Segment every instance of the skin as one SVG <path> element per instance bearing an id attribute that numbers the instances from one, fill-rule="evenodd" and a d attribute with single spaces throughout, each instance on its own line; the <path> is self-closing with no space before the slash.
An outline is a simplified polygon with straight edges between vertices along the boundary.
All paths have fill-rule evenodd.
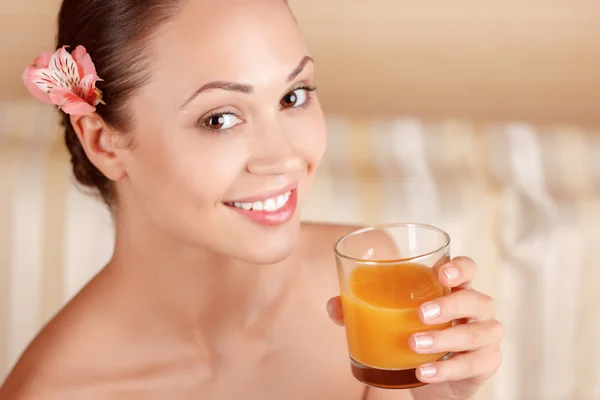
<path id="1" fill-rule="evenodd" d="M 477 269 L 469 258 L 458 258 L 439 270 L 440 281 L 454 290 L 450 296 L 437 300 L 441 315 L 427 324 L 462 318 L 464 324 L 431 334 L 434 344 L 428 349 L 417 348 L 414 337 L 410 344 L 416 352 L 458 351 L 456 358 L 435 364 L 435 376 L 419 378 L 432 384 L 410 391 L 368 390 L 350 375 L 339 297 L 332 247 L 335 240 L 356 227 L 301 223 L 299 211 L 326 146 L 325 121 L 315 92 L 294 91 L 298 101 L 291 107 L 281 107 L 284 95 L 313 83 L 314 63 L 305 59 L 308 53 L 292 15 L 282 2 L 271 0 L 220 0 L 221 12 L 215 13 L 213 1 L 191 0 L 174 20 L 161 28 L 150 43 L 156 55 L 152 62 L 153 80 L 133 95 L 129 109 L 135 120 L 130 146 L 122 146 L 123 132 L 115 132 L 95 114 L 72 116 L 72 122 L 91 161 L 117 185 L 116 247 L 110 263 L 43 329 L 26 351 L 0 391 L 1 400 L 46 399 L 284 399 L 470 399 L 499 366 L 502 326 L 494 319 L 494 300 L 469 288 Z M 227 207 L 224 202 L 280 189 L 289 184 L 297 185 L 299 206 L 291 220 L 279 226 L 259 225 Z M 252 93 L 211 88 L 188 100 L 200 88 L 213 81 L 228 81 L 252 86 Z M 207 118 L 212 113 L 236 113 L 224 116 L 226 123 L 236 125 L 228 134 L 217 131 Z M 454 267 L 453 281 L 445 274 Z M 302 103 L 305 94 L 311 101 Z"/>

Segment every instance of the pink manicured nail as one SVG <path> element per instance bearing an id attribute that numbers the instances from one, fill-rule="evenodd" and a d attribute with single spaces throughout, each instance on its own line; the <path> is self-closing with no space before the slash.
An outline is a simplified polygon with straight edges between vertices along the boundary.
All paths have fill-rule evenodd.
<path id="1" fill-rule="evenodd" d="M 431 303 L 425 303 L 421 305 L 421 311 L 423 315 L 424 319 L 429 320 L 435 319 L 435 318 L 439 317 L 441 313 L 441 309 L 439 305 L 433 302 L 429 302 Z"/>
<path id="2" fill-rule="evenodd" d="M 328 302 L 326 305 L 327 312 L 331 315 L 332 314 L 334 314 L 335 310 L 334 306 L 332 302 Z"/>
<path id="3" fill-rule="evenodd" d="M 458 269 L 456 267 L 450 266 L 445 269 L 444 272 L 447 278 L 450 282 L 454 281 L 459 277 L 460 273 Z"/>
<path id="4" fill-rule="evenodd" d="M 432 378 L 436 375 L 437 371 L 435 366 L 431 364 L 426 365 L 419 367 L 421 375 L 424 378 Z"/>
<path id="5" fill-rule="evenodd" d="M 413 336 L 414 343 L 416 348 L 419 349 L 427 349 L 432 347 L 433 345 L 433 339 L 431 336 L 424 334 L 417 334 Z"/>

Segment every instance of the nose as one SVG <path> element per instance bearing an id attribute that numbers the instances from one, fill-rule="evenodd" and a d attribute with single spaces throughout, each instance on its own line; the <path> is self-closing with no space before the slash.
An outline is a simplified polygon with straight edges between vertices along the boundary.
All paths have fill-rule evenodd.
<path id="1" fill-rule="evenodd" d="M 297 176 L 302 174 L 306 168 L 306 163 L 301 151 L 295 146 L 291 134 L 287 132 L 281 124 L 271 122 L 260 129 L 260 133 L 254 135 L 252 146 L 252 155 L 248 161 L 247 168 L 250 173 L 257 175 L 280 175 Z"/>

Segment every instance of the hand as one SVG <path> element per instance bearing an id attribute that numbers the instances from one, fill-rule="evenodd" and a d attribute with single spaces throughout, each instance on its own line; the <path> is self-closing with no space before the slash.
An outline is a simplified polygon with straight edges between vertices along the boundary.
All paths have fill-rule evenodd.
<path id="1" fill-rule="evenodd" d="M 452 289 L 451 294 L 421 305 L 418 318 L 425 324 L 439 324 L 454 320 L 460 323 L 444 330 L 423 332 L 413 335 L 409 341 L 410 349 L 421 354 L 451 352 L 455 355 L 450 359 L 420 366 L 417 370 L 417 378 L 423 382 L 431 384 L 411 390 L 415 400 L 466 400 L 472 398 L 484 383 L 498 370 L 502 359 L 500 345 L 503 335 L 503 327 L 495 318 L 495 303 L 493 299 L 472 289 L 470 285 L 476 274 L 478 268 L 470 258 L 458 257 L 438 270 L 438 278 L 441 284 Z M 339 296 L 328 301 L 327 307 L 331 320 L 343 326 L 343 314 Z"/>

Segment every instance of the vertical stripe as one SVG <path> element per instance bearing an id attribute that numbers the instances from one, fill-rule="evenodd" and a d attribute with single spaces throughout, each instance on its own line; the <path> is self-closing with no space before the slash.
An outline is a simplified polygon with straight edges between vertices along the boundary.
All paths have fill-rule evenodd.
<path id="1" fill-rule="evenodd" d="M 596 196 L 600 195 L 600 157 L 597 156 L 600 154 L 600 130 L 587 132 L 585 141 L 587 152 L 586 150 L 587 156 L 586 157 L 590 165 L 589 166 L 592 176 L 593 185 L 594 193 Z"/>
<path id="2" fill-rule="evenodd" d="M 302 213 L 303 220 L 327 222 L 333 222 L 338 221 L 331 211 L 336 209 L 336 205 L 340 203 L 335 196 L 335 170 L 337 162 L 336 157 L 342 156 L 347 152 L 339 148 L 344 146 L 340 144 L 340 136 L 345 135 L 345 123 L 337 118 L 331 117 L 327 119 L 328 146 L 314 179 L 313 185 L 303 206 Z"/>
<path id="3" fill-rule="evenodd" d="M 425 137 L 434 137 L 435 141 L 433 146 L 429 146 L 427 161 L 433 173 L 434 180 L 437 184 L 437 190 L 440 201 L 440 212 L 444 227 L 452 235 L 452 254 L 469 255 L 478 259 L 472 249 L 482 248 L 480 244 L 473 246 L 472 239 L 479 241 L 485 238 L 485 233 L 474 237 L 468 234 L 474 231 L 486 231 L 484 227 L 475 225 L 486 221 L 480 217 L 485 209 L 480 197 L 486 193 L 478 193 L 472 166 L 473 160 L 469 150 L 472 145 L 472 133 L 470 124 L 454 121 L 445 121 L 435 126 L 435 133 L 429 132 L 429 128 Z M 478 204 L 475 208 L 469 205 L 472 200 Z"/>
<path id="4" fill-rule="evenodd" d="M 43 268 L 41 272 L 41 294 L 39 308 L 39 323 L 45 323 L 63 304 L 64 289 L 63 285 L 64 271 L 64 251 L 65 231 L 66 195 L 69 182 L 69 161 L 64 144 L 57 140 L 52 142 L 45 168 L 44 197 L 44 215 Z"/>
<path id="5" fill-rule="evenodd" d="M 312 187 L 306 199 L 302 209 L 302 220 L 309 221 L 336 222 L 335 215 L 330 212 L 341 202 L 335 197 L 334 184 L 335 177 L 327 165 L 323 165 L 319 169 L 312 184 Z"/>
<path id="6" fill-rule="evenodd" d="M 600 336 L 600 314 L 597 309 L 600 302 L 600 292 L 597 287 L 600 280 L 600 268 L 598 268 L 598 258 L 596 249 L 600 241 L 600 199 L 597 195 L 594 199 L 582 201 L 578 208 L 578 219 L 583 250 L 582 265 L 583 270 L 580 279 L 580 292 L 573 294 L 579 297 L 580 303 L 578 310 L 578 321 L 574 328 L 577 332 L 573 338 L 575 348 L 573 354 L 577 362 L 573 372 L 575 377 L 573 388 L 587 399 L 593 399 L 600 398 L 600 347 L 597 340 Z"/>
<path id="7" fill-rule="evenodd" d="M 539 143 L 542 150 L 541 152 L 543 164 L 542 167 L 546 189 L 551 197 L 557 199 L 570 195 L 569 191 L 566 191 L 562 184 L 563 183 L 560 161 L 557 153 L 558 149 L 556 145 L 555 134 L 555 130 L 551 127 L 544 127 L 544 130 L 539 132 Z"/>
<path id="8" fill-rule="evenodd" d="M 484 126 L 474 123 L 471 127 L 471 135 L 472 141 L 466 157 L 472 159 L 470 168 L 475 179 L 481 186 L 482 193 L 472 206 L 476 211 L 479 207 L 485 211 L 478 216 L 479 220 L 473 230 L 467 234 L 473 237 L 479 237 L 478 232 L 484 232 L 484 238 L 479 240 L 475 246 L 470 246 L 479 268 L 479 276 L 476 281 L 475 287 L 494 298 L 497 298 L 499 273 L 501 262 L 497 241 L 500 224 L 500 206 L 499 197 L 500 189 L 497 181 L 491 170 L 488 151 L 485 139 L 487 138 Z M 498 373 L 483 386 L 478 398 L 487 400 L 495 398 L 496 389 L 499 383 Z"/>
<path id="9" fill-rule="evenodd" d="M 493 395 L 489 398 L 506 399 L 516 399 L 518 391 L 519 357 L 518 353 L 521 348 L 514 342 L 519 341 L 518 332 L 514 327 L 519 327 L 518 315 L 513 312 L 521 307 L 509 304 L 504 299 L 512 299 L 516 297 L 508 291 L 518 291 L 518 282 L 514 285 L 503 276 L 506 264 L 502 259 L 501 246 L 500 240 L 504 223 L 502 212 L 503 186 L 501 176 L 507 177 L 508 157 L 508 148 L 506 138 L 498 128 L 489 126 L 479 127 L 478 129 L 478 141 L 476 155 L 489 192 L 490 214 L 486 217 L 490 219 L 491 228 L 491 244 L 488 250 L 488 264 L 482 265 L 481 268 L 494 268 L 494 281 L 488 289 L 490 294 L 496 299 L 498 305 L 496 317 L 505 325 L 505 339 L 502 344 L 502 349 L 504 356 L 504 361 L 494 377 L 491 385 Z M 509 279 L 515 274 L 508 274 Z M 512 316 L 512 321 L 507 319 Z"/>
<path id="10" fill-rule="evenodd" d="M 441 210 L 436 184 L 426 158 L 424 127 L 416 120 L 397 120 L 391 128 L 391 136 L 390 149 L 394 155 L 397 165 L 403 173 L 403 181 L 398 183 L 403 186 L 402 200 L 405 204 L 406 215 L 399 216 L 403 219 L 409 219 L 421 222 L 435 224 Z M 394 203 L 388 206 L 395 207 Z"/>
<path id="11" fill-rule="evenodd" d="M 39 322 L 37 316 L 39 301 L 39 279 L 42 261 L 43 219 L 43 186 L 45 159 L 46 155 L 43 148 L 28 148 L 23 146 L 16 148 L 14 170 L 16 177 L 12 208 L 13 212 L 12 249 L 11 300 L 10 339 L 8 362 L 12 364 L 34 336 L 39 328 Z"/>
<path id="12" fill-rule="evenodd" d="M 3 377 L 8 373 L 9 365 L 8 366 L 9 353 L 9 331 L 11 324 L 11 295 L 12 289 L 10 283 L 12 280 L 11 275 L 13 212 L 12 202 L 14 182 L 14 150 L 5 143 L 0 135 L 0 382 L 4 381 Z"/>
<path id="13" fill-rule="evenodd" d="M 484 254 L 479 255 L 481 256 L 480 268 L 487 269 L 487 282 L 483 284 L 486 293 L 495 298 L 497 297 L 498 279 L 498 275 L 501 261 L 497 241 L 501 227 L 501 216 L 500 218 L 501 206 L 500 202 L 501 194 L 501 187 L 496 175 L 493 173 L 490 161 L 489 147 L 487 144 L 487 133 L 485 128 L 480 125 L 473 125 L 473 139 L 474 141 L 470 156 L 473 158 L 474 162 L 472 167 L 477 178 L 481 182 L 486 194 L 485 199 L 481 199 L 482 204 L 480 206 L 485 208 L 486 212 L 482 217 L 485 221 L 488 233 L 487 244 L 483 250 Z M 495 148 L 494 152 L 498 153 L 504 150 L 503 156 L 507 158 L 506 147 L 503 148 Z"/>
<path id="14" fill-rule="evenodd" d="M 393 133 L 394 121 L 382 121 L 374 124 L 372 128 L 373 136 L 372 145 L 374 157 L 372 161 L 375 172 L 381 179 L 381 188 L 382 204 L 380 205 L 381 213 L 381 221 L 386 223 L 399 222 L 407 218 L 406 205 L 404 198 L 403 182 L 405 178 L 405 173 L 402 169 L 398 167 L 398 161 L 391 143 L 393 143 Z"/>
<path id="15" fill-rule="evenodd" d="M 553 225 L 556 213 L 555 207 L 547 193 L 543 172 L 541 150 L 536 132 L 528 125 L 510 125 L 505 128 L 511 154 L 509 161 L 513 178 L 514 190 L 506 193 L 505 202 L 505 226 L 503 230 L 503 237 L 506 256 L 521 282 L 518 305 L 514 312 L 519 314 L 519 330 L 517 335 L 519 342 L 519 398 L 548 398 L 559 382 L 546 380 L 553 372 L 552 359 L 545 358 L 545 349 L 552 348 L 553 303 L 560 300 L 555 294 L 557 280 L 561 278 L 555 261 L 558 250 L 554 238 Z"/>
<path id="16" fill-rule="evenodd" d="M 553 135 L 552 149 L 546 149 L 547 153 L 551 153 L 557 168 L 556 190 L 562 200 L 560 204 L 561 218 L 558 222 L 557 232 L 559 236 L 557 239 L 561 246 L 559 263 L 570 266 L 566 274 L 563 268 L 555 272 L 560 275 L 560 282 L 556 289 L 561 291 L 563 297 L 556 305 L 554 319 L 562 322 L 554 327 L 553 334 L 556 339 L 563 337 L 576 337 L 576 327 L 578 323 L 583 299 L 580 297 L 582 278 L 590 275 L 587 270 L 585 240 L 583 233 L 583 222 L 580 218 L 580 202 L 593 194 L 593 172 L 590 168 L 591 164 L 588 159 L 586 146 L 584 141 L 585 136 L 575 129 L 558 128 Z M 556 364 L 554 377 L 560 377 L 562 384 L 561 390 L 567 393 L 575 385 L 577 364 L 575 340 L 557 347 L 554 357 Z"/>
<path id="17" fill-rule="evenodd" d="M 584 242 L 579 221 L 577 200 L 568 200 L 557 204 L 558 210 L 558 218 L 554 228 L 555 236 L 553 254 L 553 263 L 547 266 L 542 276 L 551 275 L 553 279 L 545 279 L 549 283 L 545 288 L 544 299 L 540 308 L 545 308 L 546 328 L 543 359 L 552 366 L 546 369 L 546 375 L 541 378 L 553 383 L 552 393 L 560 394 L 567 396 L 574 386 L 576 365 L 578 361 L 574 358 L 576 351 L 575 340 L 563 340 L 567 338 L 577 338 L 576 326 L 579 320 L 580 305 L 581 275 L 584 268 L 585 256 Z M 550 396 L 550 391 L 545 391 L 545 397 Z"/>
<path id="18" fill-rule="evenodd" d="M 357 193 L 359 204 L 359 210 L 360 220 L 367 224 L 376 224 L 382 221 L 381 214 L 382 198 L 380 178 L 373 170 L 373 159 L 372 128 L 370 123 L 364 120 L 349 119 L 348 122 L 348 136 L 350 153 L 351 171 L 357 186 Z"/>
<path id="19" fill-rule="evenodd" d="M 574 197 L 579 195 L 586 197 L 593 193 L 593 171 L 591 168 L 592 164 L 589 158 L 586 147 L 585 136 L 581 131 L 573 129 L 563 128 L 565 129 L 559 129 L 553 134 L 555 150 L 554 152 L 554 161 L 559 167 L 556 172 L 560 180 L 560 192 Z M 597 153 L 593 158 L 597 158 Z"/>
<path id="20" fill-rule="evenodd" d="M 335 206 L 325 211 L 328 215 L 325 221 L 332 222 L 350 224 L 357 224 L 361 223 L 359 212 L 358 185 L 353 176 L 351 170 L 350 142 L 348 132 L 348 125 L 347 120 L 340 118 L 328 118 L 328 148 L 326 154 L 328 169 L 331 174 L 330 182 L 332 187 Z"/>
<path id="21" fill-rule="evenodd" d="M 104 203 L 82 191 L 78 186 L 73 184 L 68 186 L 66 197 L 66 208 L 68 212 L 65 217 L 64 270 L 64 299 L 70 299 L 110 260 L 114 246 L 114 230 L 111 215 Z"/>

